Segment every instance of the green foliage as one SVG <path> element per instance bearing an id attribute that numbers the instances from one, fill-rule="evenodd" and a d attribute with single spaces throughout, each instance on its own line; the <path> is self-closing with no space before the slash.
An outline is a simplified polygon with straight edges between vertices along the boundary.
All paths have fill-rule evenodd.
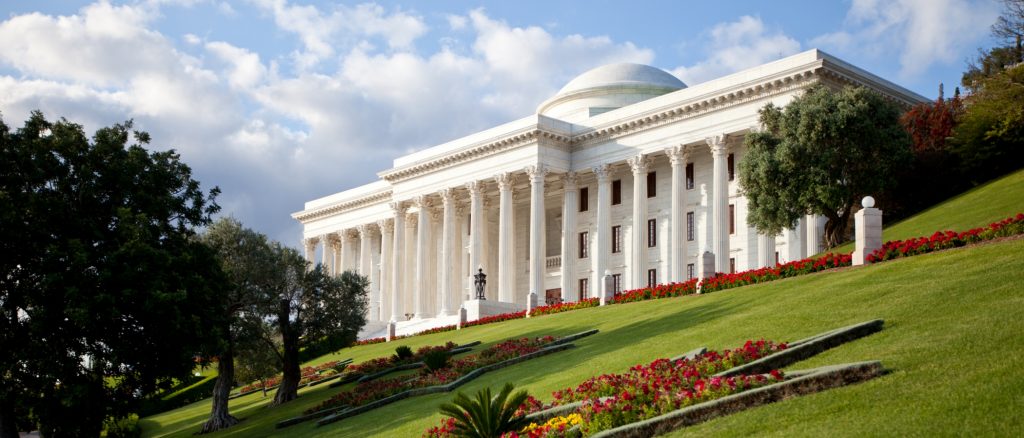
<path id="1" fill-rule="evenodd" d="M 104 436 L 107 438 L 138 438 L 142 436 L 142 431 L 139 425 L 139 415 L 132 414 L 126 417 L 116 419 L 112 418 L 108 418 L 104 425 Z"/>
<path id="2" fill-rule="evenodd" d="M 460 437 L 475 438 L 497 438 L 506 432 L 518 431 L 529 423 L 524 417 L 515 417 L 517 409 L 528 399 L 527 391 L 520 391 L 512 394 L 514 387 L 511 383 L 506 383 L 499 393 L 492 396 L 489 386 L 484 388 L 477 392 L 475 397 L 471 399 L 461 392 L 457 393 L 452 402 L 440 405 L 440 413 L 455 419 L 455 434 Z"/>
<path id="3" fill-rule="evenodd" d="M 981 182 L 990 178 L 1024 166 L 1024 64 L 980 80 L 980 85 L 973 94 L 967 97 L 967 109 L 959 124 L 954 131 L 954 151 L 961 159 L 964 173 L 976 182 Z"/>
<path id="4" fill-rule="evenodd" d="M 248 339 L 246 343 L 241 344 L 235 357 L 235 365 L 236 381 L 246 383 L 254 381 L 263 382 L 279 373 L 281 369 L 280 343 L 276 339 L 260 339 Z"/>
<path id="5" fill-rule="evenodd" d="M 405 360 L 413 356 L 413 352 L 411 348 L 405 345 L 395 347 L 395 357 L 399 360 Z"/>
<path id="6" fill-rule="evenodd" d="M 798 219 L 810 213 L 826 216 L 825 241 L 832 248 L 842 241 L 849 218 L 856 203 L 865 195 L 880 193 L 891 186 L 897 171 L 908 163 L 911 156 L 909 138 L 898 122 L 900 112 L 898 107 L 875 92 L 862 87 L 849 87 L 837 92 L 820 85 L 811 88 L 782 109 L 769 104 L 760 111 L 760 121 L 765 130 L 746 135 L 747 154 L 739 164 L 740 185 L 749 202 L 748 223 L 765 234 L 777 234 L 795 225 Z"/>
<path id="7" fill-rule="evenodd" d="M 207 224 L 218 208 L 214 200 L 218 190 L 203 192 L 175 151 L 149 152 L 144 146 L 150 136 L 133 130 L 131 121 L 98 130 L 90 141 L 81 126 L 63 119 L 51 123 L 36 111 L 23 127 L 13 132 L 0 120 L 0 255 L 0 370 L 0 425 L 12 418 L 23 418 L 30 411 L 45 436 L 99 435 L 105 417 L 126 415 L 138 398 L 171 386 L 175 378 L 185 378 L 192 372 L 195 356 L 206 352 L 206 339 L 216 336 L 223 277 L 210 250 L 193 239 L 196 228 Z"/>
<path id="8" fill-rule="evenodd" d="M 142 417 L 148 416 L 174 409 L 208 398 L 216 382 L 216 376 L 212 375 L 205 377 L 198 377 L 193 381 L 187 381 L 191 383 L 179 388 L 174 388 L 165 393 L 158 393 L 143 399 L 137 413 Z"/>
<path id="9" fill-rule="evenodd" d="M 450 355 L 447 350 L 432 350 L 423 355 L 422 362 L 424 363 L 426 372 L 433 372 L 439 370 L 448 366 L 448 362 Z"/>

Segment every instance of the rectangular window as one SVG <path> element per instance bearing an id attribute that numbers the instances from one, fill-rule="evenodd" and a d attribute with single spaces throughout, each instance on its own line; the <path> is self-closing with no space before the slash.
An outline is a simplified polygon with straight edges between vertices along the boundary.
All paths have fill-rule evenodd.
<path id="1" fill-rule="evenodd" d="M 589 290 L 589 278 L 579 278 L 578 300 L 582 300 L 586 299 L 590 297 Z"/>
<path id="2" fill-rule="evenodd" d="M 613 180 L 612 183 L 612 196 L 611 205 L 617 205 L 621 204 L 621 180 Z"/>
<path id="3" fill-rule="evenodd" d="M 686 189 L 694 189 L 694 163 L 686 163 Z"/>
<path id="4" fill-rule="evenodd" d="M 648 287 L 652 287 L 656 285 L 657 283 L 657 273 L 656 269 L 649 269 L 647 273 L 647 285 Z"/>
<path id="5" fill-rule="evenodd" d="M 734 167 L 734 154 L 730 153 L 727 158 L 728 178 L 729 181 L 733 181 L 735 176 Z"/>
<path id="6" fill-rule="evenodd" d="M 777 250 L 775 253 L 775 266 L 778 266 L 779 264 L 779 253 Z"/>
<path id="7" fill-rule="evenodd" d="M 622 243 L 621 226 L 612 226 L 612 237 L 611 241 L 612 249 L 612 253 L 617 253 L 621 252 L 622 248 Z"/>
<path id="8" fill-rule="evenodd" d="M 729 207 L 729 233 L 730 235 L 735 233 L 735 211 L 734 204 L 730 204 Z"/>
<path id="9" fill-rule="evenodd" d="M 692 212 L 687 212 L 686 219 L 686 231 L 687 241 L 694 241 L 694 212 L 690 211 Z"/>
<path id="10" fill-rule="evenodd" d="M 614 295 L 619 295 L 622 291 L 621 274 L 612 274 L 613 284 L 613 291 Z"/>
<path id="11" fill-rule="evenodd" d="M 578 241 L 579 255 L 578 253 L 579 258 L 587 258 L 589 251 L 589 243 L 588 232 L 580 232 L 579 235 L 579 243 Z"/>
<path id="12" fill-rule="evenodd" d="M 649 219 L 647 225 L 647 245 L 649 248 L 656 247 L 657 239 L 657 230 L 656 219 Z"/>
<path id="13" fill-rule="evenodd" d="M 651 171 L 647 175 L 647 197 L 649 198 L 656 197 L 656 172 Z"/>
<path id="14" fill-rule="evenodd" d="M 687 278 L 690 279 L 694 278 L 694 264 L 690 263 L 691 264 L 687 264 Z"/>
<path id="15" fill-rule="evenodd" d="M 730 258 L 729 263 L 730 261 L 730 272 L 728 273 L 735 273 L 736 271 L 735 262 L 735 258 Z"/>
<path id="16" fill-rule="evenodd" d="M 589 207 L 589 192 L 587 187 L 584 187 L 579 190 L 579 212 L 584 212 L 588 211 Z"/>

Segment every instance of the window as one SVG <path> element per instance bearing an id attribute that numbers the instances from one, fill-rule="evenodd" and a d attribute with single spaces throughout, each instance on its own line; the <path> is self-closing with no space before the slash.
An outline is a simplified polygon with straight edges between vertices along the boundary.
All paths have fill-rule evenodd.
<path id="1" fill-rule="evenodd" d="M 775 251 L 775 266 L 778 266 L 779 264 L 779 252 L 777 251 Z"/>
<path id="2" fill-rule="evenodd" d="M 612 253 L 617 253 L 621 252 L 622 248 L 622 244 L 621 242 L 622 238 L 621 231 L 621 226 L 612 226 L 612 237 L 611 241 L 612 247 Z"/>
<path id="3" fill-rule="evenodd" d="M 579 285 L 578 294 L 578 299 L 581 300 L 586 299 L 590 297 L 589 290 L 589 278 L 580 278 L 578 281 Z"/>
<path id="4" fill-rule="evenodd" d="M 471 235 L 472 227 L 472 217 L 470 213 L 468 216 L 467 214 L 466 225 L 466 235 L 469 236 Z"/>
<path id="5" fill-rule="evenodd" d="M 647 245 L 649 248 L 656 247 L 657 239 L 657 232 L 656 219 L 649 219 L 647 223 Z"/>
<path id="6" fill-rule="evenodd" d="M 694 265 L 694 263 L 687 264 L 687 278 L 690 279 L 694 278 Z"/>
<path id="7" fill-rule="evenodd" d="M 587 187 L 584 187 L 579 190 L 579 212 L 584 212 L 588 211 L 589 207 L 589 192 Z"/>
<path id="8" fill-rule="evenodd" d="M 734 167 L 734 154 L 730 153 L 727 158 L 728 178 L 729 181 L 733 181 L 735 176 Z"/>
<path id="9" fill-rule="evenodd" d="M 686 189 L 694 189 L 694 163 L 686 163 Z"/>
<path id="10" fill-rule="evenodd" d="M 621 204 L 621 180 L 613 180 L 612 183 L 612 205 L 617 205 Z"/>
<path id="11" fill-rule="evenodd" d="M 647 175 L 647 197 L 649 198 L 656 197 L 656 172 L 651 171 Z"/>
<path id="12" fill-rule="evenodd" d="M 655 269 L 649 269 L 647 272 L 647 285 L 648 287 L 652 287 L 656 285 L 657 283 L 657 270 Z"/>
<path id="13" fill-rule="evenodd" d="M 621 274 L 612 274 L 613 286 L 613 294 L 618 295 L 621 293 L 622 289 Z"/>
<path id="14" fill-rule="evenodd" d="M 729 273 L 734 273 L 736 272 L 735 263 L 735 258 L 730 258 L 729 261 L 730 265 L 730 269 Z"/>
<path id="15" fill-rule="evenodd" d="M 734 204 L 730 204 L 729 207 L 729 233 L 730 235 L 735 233 L 735 211 Z"/>
<path id="16" fill-rule="evenodd" d="M 589 253 L 589 245 L 588 232 L 579 232 L 578 251 L 578 258 L 587 258 Z"/>
<path id="17" fill-rule="evenodd" d="M 686 219 L 686 231 L 687 241 L 694 241 L 694 212 L 690 211 L 692 212 L 687 212 Z"/>

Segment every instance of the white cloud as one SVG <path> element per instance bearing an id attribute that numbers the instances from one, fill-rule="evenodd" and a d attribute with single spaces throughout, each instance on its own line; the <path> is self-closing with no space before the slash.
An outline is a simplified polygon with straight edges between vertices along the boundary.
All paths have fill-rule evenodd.
<path id="1" fill-rule="evenodd" d="M 208 51 L 227 63 L 231 66 L 228 75 L 229 83 L 234 87 L 241 89 L 248 89 L 262 82 L 268 73 L 267 68 L 261 63 L 259 55 L 243 48 L 239 48 L 224 42 L 210 42 L 205 47 Z"/>
<path id="2" fill-rule="evenodd" d="M 682 66 L 671 71 L 690 86 L 792 54 L 800 51 L 800 43 L 780 31 L 770 32 L 759 17 L 743 16 L 736 21 L 716 24 L 709 33 L 707 43 L 704 47 L 708 54 L 708 58 L 691 66 Z"/>
<path id="3" fill-rule="evenodd" d="M 857 53 L 876 58 L 898 56 L 902 77 L 914 77 L 924 72 L 934 63 L 952 63 L 961 62 L 959 54 L 972 47 L 989 32 L 989 26 L 998 15 L 998 7 L 995 2 L 986 1 L 944 0 L 854 0 L 845 20 L 844 29 L 814 38 L 810 43 L 823 49 Z"/>

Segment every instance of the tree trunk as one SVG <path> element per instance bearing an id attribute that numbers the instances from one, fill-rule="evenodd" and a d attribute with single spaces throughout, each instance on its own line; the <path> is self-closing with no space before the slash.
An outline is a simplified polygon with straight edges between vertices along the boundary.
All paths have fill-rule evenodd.
<path id="1" fill-rule="evenodd" d="M 17 419 L 11 406 L 5 401 L 0 401 L 0 438 L 19 438 L 19 432 L 17 428 Z"/>
<path id="2" fill-rule="evenodd" d="M 282 379 L 271 405 L 275 406 L 288 402 L 297 398 L 298 385 L 301 379 L 301 374 L 299 358 L 298 334 L 290 319 L 290 300 L 281 300 L 278 317 L 280 331 L 282 336 L 283 350 L 282 362 L 283 366 Z"/>
<path id="3" fill-rule="evenodd" d="M 218 363 L 218 376 L 213 391 L 211 414 L 207 422 L 203 424 L 200 434 L 208 433 L 227 428 L 238 423 L 239 420 L 229 414 L 228 399 L 234 378 L 233 350 L 230 346 L 224 354 L 220 356 Z"/>
<path id="4" fill-rule="evenodd" d="M 846 230 L 849 220 L 850 213 L 852 206 L 848 206 L 842 210 L 842 214 L 831 215 L 827 216 L 828 220 L 825 225 L 824 236 L 826 249 L 831 249 L 837 247 L 845 241 Z"/>

